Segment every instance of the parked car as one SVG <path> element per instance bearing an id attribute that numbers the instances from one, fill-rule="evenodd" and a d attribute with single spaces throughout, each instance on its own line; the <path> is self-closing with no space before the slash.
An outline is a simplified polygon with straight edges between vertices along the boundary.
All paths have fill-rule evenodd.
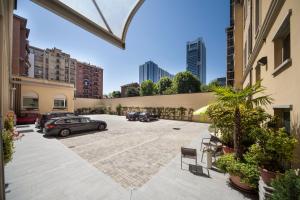
<path id="1" fill-rule="evenodd" d="M 73 133 L 80 132 L 95 130 L 105 130 L 107 126 L 106 122 L 99 120 L 93 120 L 87 117 L 80 117 L 74 116 L 72 117 L 63 117 L 53 118 L 48 121 L 45 125 L 45 127 L 44 132 L 46 136 L 60 136 L 64 137 L 69 135 Z"/>
<path id="2" fill-rule="evenodd" d="M 53 118 L 60 117 L 71 116 L 75 116 L 75 114 L 71 112 L 48 112 L 50 113 L 46 113 L 41 115 L 37 118 L 36 117 L 35 127 L 39 129 L 43 129 L 46 122 L 51 119 Z"/>
<path id="3" fill-rule="evenodd" d="M 140 113 L 139 117 L 139 121 L 144 122 L 150 122 L 148 121 L 158 120 L 158 116 L 152 113 L 146 112 L 142 112 L 144 113 Z"/>
<path id="4" fill-rule="evenodd" d="M 139 120 L 139 118 L 140 112 L 128 112 L 126 116 L 126 120 L 127 119 L 130 121 L 134 120 L 133 121 Z"/>
<path id="5" fill-rule="evenodd" d="M 22 113 L 18 116 L 17 117 L 17 123 L 18 125 L 25 124 L 34 124 L 39 115 L 38 113 Z"/>

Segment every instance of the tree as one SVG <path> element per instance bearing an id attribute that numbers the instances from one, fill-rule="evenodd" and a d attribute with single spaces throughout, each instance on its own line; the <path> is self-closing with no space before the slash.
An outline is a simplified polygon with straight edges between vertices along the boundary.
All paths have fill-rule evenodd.
<path id="1" fill-rule="evenodd" d="M 127 87 L 126 94 L 124 94 L 128 97 L 140 96 L 139 95 L 139 89 L 135 87 L 129 87 L 128 89 Z"/>
<path id="2" fill-rule="evenodd" d="M 201 83 L 200 83 L 199 79 L 189 72 L 185 71 L 187 72 L 180 72 L 176 74 L 173 80 L 173 86 L 176 93 L 190 93 L 199 92 Z"/>
<path id="3" fill-rule="evenodd" d="M 234 148 L 236 155 L 236 159 L 242 159 L 243 149 L 241 144 L 242 136 L 241 110 L 244 108 L 252 108 L 255 106 L 260 106 L 260 105 L 264 106 L 272 103 L 272 98 L 268 95 L 263 95 L 265 89 L 259 80 L 255 85 L 251 86 L 247 86 L 247 87 L 241 90 L 228 87 L 214 87 L 214 91 L 216 95 L 217 100 L 217 104 L 221 106 L 226 106 L 230 107 L 234 109 Z M 262 94 L 259 96 L 257 95 Z"/>
<path id="4" fill-rule="evenodd" d="M 164 94 L 164 92 L 168 89 L 172 87 L 172 80 L 168 77 L 164 76 L 166 77 L 163 77 L 158 81 L 156 85 L 157 85 L 157 90 L 158 94 Z"/>
<path id="5" fill-rule="evenodd" d="M 120 98 L 121 96 L 121 92 L 119 91 L 113 91 L 112 93 L 112 97 L 115 98 Z"/>
<path id="6" fill-rule="evenodd" d="M 154 83 L 150 80 L 145 80 L 147 81 L 143 81 L 141 84 L 140 91 L 140 95 L 143 96 L 150 96 L 155 94 L 156 92 L 156 87 Z"/>

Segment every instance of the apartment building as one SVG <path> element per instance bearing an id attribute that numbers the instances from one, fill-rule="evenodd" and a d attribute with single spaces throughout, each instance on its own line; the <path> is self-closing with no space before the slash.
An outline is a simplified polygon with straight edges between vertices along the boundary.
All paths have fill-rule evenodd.
<path id="1" fill-rule="evenodd" d="M 281 119 L 279 125 L 285 127 L 288 132 L 295 133 L 299 133 L 300 127 L 300 92 L 299 88 L 300 58 L 298 55 L 300 51 L 300 28 L 299 24 L 300 14 L 300 0 L 272 0 L 268 1 L 262 0 L 245 0 L 243 1 L 235 1 L 234 10 L 235 15 L 234 20 L 235 25 L 234 34 L 235 52 L 234 69 L 240 73 L 238 78 L 235 83 L 235 87 L 244 87 L 252 85 L 258 81 L 262 80 L 261 84 L 267 88 L 266 93 L 271 95 L 274 100 L 271 106 L 266 107 L 268 111 Z M 242 25 L 237 28 L 237 24 Z"/>
<path id="2" fill-rule="evenodd" d="M 83 98 L 103 98 L 103 69 L 94 65 L 93 65 L 86 63 L 77 61 L 77 65 L 76 66 L 77 70 L 76 81 L 76 94 L 75 92 L 76 97 Z"/>
<path id="3" fill-rule="evenodd" d="M 170 78 L 173 78 L 174 76 L 165 70 L 159 67 L 158 66 L 157 64 L 152 61 L 148 61 L 141 65 L 139 67 L 139 81 L 140 85 L 143 81 L 148 80 L 150 80 L 154 82 L 154 83 L 158 82 L 161 78 L 166 76 Z"/>
<path id="4" fill-rule="evenodd" d="M 13 15 L 13 38 L 12 65 L 12 74 L 17 75 L 22 75 L 26 76 L 28 75 L 28 71 L 30 67 L 29 58 L 29 45 L 28 38 L 30 30 L 26 27 L 27 23 L 27 19 L 21 17 L 17 15 Z"/>
<path id="5" fill-rule="evenodd" d="M 76 84 L 76 60 L 70 57 L 70 55 L 57 48 L 48 49 L 41 49 L 36 47 L 30 46 L 30 60 L 33 67 L 34 65 L 34 70 L 33 77 L 30 73 L 29 77 L 40 78 L 50 80 L 60 81 L 62 82 Z"/>

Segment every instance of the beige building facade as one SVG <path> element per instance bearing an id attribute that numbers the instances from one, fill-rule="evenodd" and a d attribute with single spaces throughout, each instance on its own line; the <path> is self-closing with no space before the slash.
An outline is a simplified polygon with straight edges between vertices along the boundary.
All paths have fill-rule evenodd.
<path id="1" fill-rule="evenodd" d="M 32 78 L 20 76 L 14 76 L 13 81 L 14 85 L 20 87 L 20 93 L 16 95 L 19 102 L 14 102 L 20 107 L 21 113 L 43 113 L 55 111 L 60 112 L 58 111 L 63 111 L 74 112 L 74 91 L 75 89 L 73 84 L 57 82 L 58 81 L 48 81 L 50 80 Z"/>
<path id="2" fill-rule="evenodd" d="M 235 24 L 241 24 L 235 31 L 235 67 L 241 74 L 237 75 L 240 80 L 240 84 L 237 84 L 236 87 L 244 87 L 255 84 L 257 81 L 262 80 L 261 84 L 266 88 L 266 93 L 271 95 L 274 100 L 272 104 L 267 107 L 268 112 L 277 116 L 280 118 L 280 125 L 286 128 L 288 132 L 295 133 L 299 133 L 300 127 L 300 89 L 299 91 L 300 59 L 299 55 L 300 49 L 300 28 L 299 24 L 300 14 L 300 0 L 245 0 L 243 1 L 235 1 Z"/>

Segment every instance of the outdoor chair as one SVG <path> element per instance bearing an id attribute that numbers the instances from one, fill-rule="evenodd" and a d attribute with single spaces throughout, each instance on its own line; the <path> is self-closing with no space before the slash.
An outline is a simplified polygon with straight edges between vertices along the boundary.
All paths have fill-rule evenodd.
<path id="1" fill-rule="evenodd" d="M 206 137 L 202 138 L 201 146 L 200 147 L 200 151 L 204 151 L 202 150 L 205 148 L 208 146 L 215 145 L 215 146 L 219 145 L 222 146 L 222 144 L 220 140 L 217 136 L 210 134 L 210 137 Z M 206 146 L 204 147 L 203 146 L 203 145 Z M 203 149 L 202 148 L 202 147 L 204 148 Z"/>
<path id="2" fill-rule="evenodd" d="M 203 161 L 203 157 L 205 152 L 210 151 L 215 159 L 216 159 L 216 155 L 222 148 L 222 144 L 219 138 L 213 135 L 210 136 L 212 137 L 207 138 L 203 138 L 202 141 L 200 149 L 202 151 L 201 162 Z M 203 148 L 201 147 L 204 146 Z"/>
<path id="3" fill-rule="evenodd" d="M 183 163 L 182 159 L 185 158 L 193 159 L 195 160 L 195 164 L 197 167 L 197 151 L 196 149 L 188 148 L 181 147 L 181 170 L 182 168 L 182 163 Z"/>

